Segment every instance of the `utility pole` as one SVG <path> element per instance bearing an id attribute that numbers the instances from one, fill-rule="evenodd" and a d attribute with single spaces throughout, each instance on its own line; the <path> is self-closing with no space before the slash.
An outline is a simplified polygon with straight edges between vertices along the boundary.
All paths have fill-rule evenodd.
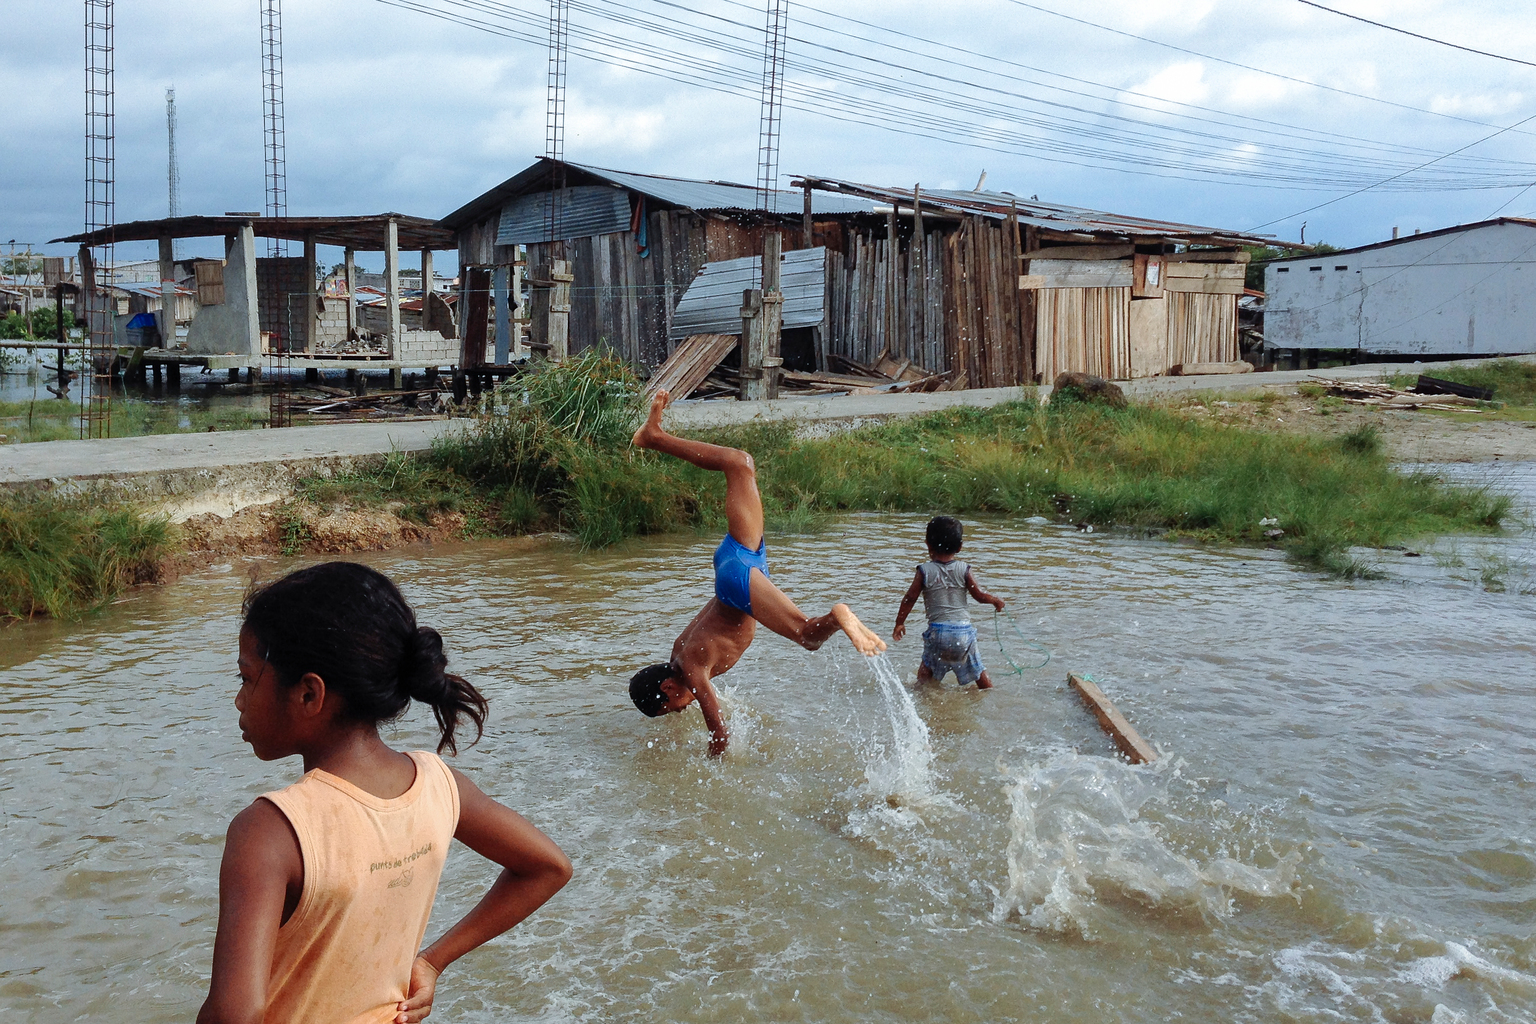
<path id="1" fill-rule="evenodd" d="M 263 88 L 263 123 L 265 186 L 265 212 L 268 217 L 287 217 L 286 157 L 281 18 L 281 0 L 262 0 Z M 276 257 L 287 255 L 287 239 L 271 238 L 267 255 Z"/>
<path id="2" fill-rule="evenodd" d="M 764 54 L 760 103 L 760 132 L 758 174 L 758 199 L 761 245 L 759 288 L 744 290 L 741 311 L 743 320 L 740 400 L 759 400 L 777 398 L 781 359 L 782 297 L 780 282 L 781 237 L 775 221 L 778 214 L 777 192 L 782 86 L 784 77 L 787 0 L 767 0 Z"/>
<path id="3" fill-rule="evenodd" d="M 81 246 L 82 284 L 89 342 L 82 383 L 81 435 L 90 438 L 111 436 L 110 407 L 112 366 L 115 355 L 115 303 L 105 285 L 111 285 L 114 259 L 113 230 L 115 226 L 115 20 L 113 0 L 85 0 L 86 101 L 86 232 L 96 237 L 96 244 Z M 107 278 L 98 290 L 96 275 L 100 269 Z"/>
<path id="4" fill-rule="evenodd" d="M 553 361 L 564 360 L 569 354 L 569 325 L 571 284 L 574 278 L 564 245 L 561 210 L 566 182 L 564 151 L 569 0 L 550 0 L 546 132 L 546 155 L 551 169 L 547 228 L 549 258 L 534 292 L 534 321 L 545 324 L 545 337 L 541 340 L 546 356 Z M 495 298 L 498 304 L 505 302 L 502 288 L 498 288 Z M 498 335 L 498 358 L 504 350 Z"/>

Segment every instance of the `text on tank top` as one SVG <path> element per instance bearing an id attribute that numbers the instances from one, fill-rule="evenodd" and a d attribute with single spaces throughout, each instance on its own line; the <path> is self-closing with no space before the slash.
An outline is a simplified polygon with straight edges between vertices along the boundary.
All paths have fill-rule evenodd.
<path id="1" fill-rule="evenodd" d="M 398 798 L 382 799 L 322 770 L 313 770 L 292 786 L 262 796 L 283 811 L 298 838 L 304 869 L 302 893 L 292 916 L 279 930 L 263 1024 L 382 1024 L 393 1019 L 398 1002 L 406 998 L 411 967 L 419 951 L 444 863 L 459 817 L 459 793 L 451 771 L 435 753 L 411 751 L 417 774 L 410 788 Z"/>
<path id="2" fill-rule="evenodd" d="M 966 578 L 969 570 L 967 562 L 955 560 L 948 562 L 927 561 L 918 566 L 924 578 L 923 595 L 925 613 L 929 622 L 970 623 Z"/>

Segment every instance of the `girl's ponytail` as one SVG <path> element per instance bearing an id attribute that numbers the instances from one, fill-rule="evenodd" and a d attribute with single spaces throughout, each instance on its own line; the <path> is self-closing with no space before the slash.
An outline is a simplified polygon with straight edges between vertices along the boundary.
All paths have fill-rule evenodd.
<path id="1" fill-rule="evenodd" d="M 489 708 L 485 697 L 463 678 L 447 673 L 442 638 L 436 630 L 418 626 L 413 610 L 393 582 L 377 571 L 355 563 L 333 562 L 304 568 L 251 591 L 245 599 L 243 629 L 250 631 L 262 645 L 264 656 L 289 686 L 311 671 L 324 678 L 329 691 L 342 697 L 350 718 L 375 724 L 401 716 L 414 698 L 431 706 L 441 734 L 437 750 L 457 753 L 456 733 L 462 717 L 474 722 L 479 740 Z"/>
<path id="2" fill-rule="evenodd" d="M 475 687 L 462 677 L 446 672 L 446 662 L 440 633 L 429 627 L 418 627 L 405 644 L 399 676 L 401 686 L 410 697 L 431 706 L 440 730 L 439 752 L 457 753 L 456 732 L 461 716 L 473 722 L 477 731 L 474 743 L 481 738 L 488 709 L 488 701 Z"/>

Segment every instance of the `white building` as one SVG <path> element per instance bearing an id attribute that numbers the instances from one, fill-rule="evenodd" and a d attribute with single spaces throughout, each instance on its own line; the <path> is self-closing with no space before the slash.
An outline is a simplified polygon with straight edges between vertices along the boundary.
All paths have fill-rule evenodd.
<path id="1" fill-rule="evenodd" d="M 1275 260 L 1266 267 L 1265 347 L 1269 349 L 1349 349 L 1372 355 L 1439 356 L 1492 355 L 1536 352 L 1536 220 L 1502 218 L 1394 239 L 1324 255 Z"/>

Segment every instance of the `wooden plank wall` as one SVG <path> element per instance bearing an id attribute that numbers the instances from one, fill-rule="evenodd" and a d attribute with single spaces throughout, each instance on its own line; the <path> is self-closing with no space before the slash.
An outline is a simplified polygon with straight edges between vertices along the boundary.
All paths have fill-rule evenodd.
<path id="1" fill-rule="evenodd" d="M 705 261 L 706 233 L 703 219 L 683 211 L 659 211 L 648 215 L 649 256 L 642 258 L 636 250 L 634 233 L 627 231 L 566 241 L 565 255 L 571 262 L 575 279 L 572 285 L 569 349 L 572 356 L 600 344 L 637 367 L 656 368 L 670 355 L 669 339 L 671 314 L 677 302 Z M 548 264 L 551 246 L 541 243 L 528 246 L 530 268 Z"/>
<path id="2" fill-rule="evenodd" d="M 1236 361 L 1239 357 L 1237 334 L 1237 299 L 1235 295 L 1169 291 L 1166 297 L 1168 305 L 1168 340 L 1170 365 L 1183 363 Z"/>
<path id="3" fill-rule="evenodd" d="M 1131 288 L 1048 288 L 1037 291 L 1037 354 L 1042 382 L 1050 383 L 1060 373 L 1068 371 L 1085 372 L 1111 379 L 1124 379 L 1131 377 L 1130 313 Z"/>
<path id="4" fill-rule="evenodd" d="M 969 217 L 962 225 L 948 224 L 925 233 L 919 260 L 909 238 L 899 239 L 895 254 L 879 229 L 848 233 L 847 253 L 829 252 L 827 266 L 829 304 L 825 346 L 830 353 L 872 364 L 885 351 L 935 372 L 964 371 L 968 387 L 995 387 L 1034 382 L 1034 295 L 1017 289 L 1019 247 L 1011 225 Z M 897 260 L 893 297 L 890 261 Z"/>

